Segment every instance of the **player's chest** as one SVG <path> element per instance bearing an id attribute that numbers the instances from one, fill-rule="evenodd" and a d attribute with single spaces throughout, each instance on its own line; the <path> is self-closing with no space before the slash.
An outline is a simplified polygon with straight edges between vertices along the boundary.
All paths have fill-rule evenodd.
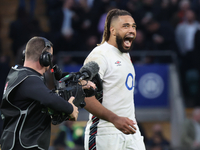
<path id="1" fill-rule="evenodd" d="M 127 56 L 127 58 L 125 57 L 111 57 L 108 61 L 109 63 L 108 64 L 107 75 L 112 78 L 114 79 L 121 80 L 126 80 L 127 76 L 132 76 L 132 78 L 135 78 L 135 71 L 133 65 L 131 61 Z"/>

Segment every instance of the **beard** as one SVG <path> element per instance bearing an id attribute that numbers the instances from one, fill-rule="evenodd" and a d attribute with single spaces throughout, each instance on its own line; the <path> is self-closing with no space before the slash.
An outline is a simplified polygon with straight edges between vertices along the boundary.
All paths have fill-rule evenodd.
<path id="1" fill-rule="evenodd" d="M 124 49 L 123 44 L 124 40 L 123 39 L 118 33 L 116 36 L 116 41 L 119 51 L 123 53 L 127 53 L 130 52 L 133 46 L 133 42 L 131 45 L 129 49 Z"/>

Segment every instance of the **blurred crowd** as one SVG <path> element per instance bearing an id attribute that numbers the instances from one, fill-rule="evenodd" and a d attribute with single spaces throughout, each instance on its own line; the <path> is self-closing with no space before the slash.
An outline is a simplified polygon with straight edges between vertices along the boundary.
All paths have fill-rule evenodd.
<path id="1" fill-rule="evenodd" d="M 48 18 L 48 28 L 51 29 L 47 32 L 42 31 L 40 24 L 36 17 L 34 15 L 35 0 L 30 0 L 31 9 L 29 12 L 20 0 L 19 6 L 16 13 L 16 20 L 10 23 L 9 34 L 9 38 L 12 39 L 12 51 L 15 56 L 31 37 L 35 35 L 47 37 L 54 45 L 55 55 L 61 51 L 90 51 L 95 47 L 97 43 L 100 43 L 104 27 L 105 20 L 107 12 L 112 8 L 116 8 L 128 10 L 132 15 L 137 25 L 137 37 L 134 43 L 133 50 L 146 50 L 150 51 L 157 50 L 170 50 L 176 52 L 179 57 L 187 64 L 186 67 L 189 67 L 192 62 L 188 62 L 187 57 L 194 57 L 192 53 L 194 51 L 198 52 L 199 46 L 199 35 L 200 29 L 199 25 L 200 17 L 200 0 L 46 0 L 46 15 Z M 143 61 L 143 63 L 151 63 L 156 61 L 161 62 L 165 60 L 156 60 L 153 58 L 149 58 Z M 68 63 L 83 63 L 78 59 L 68 59 Z M 134 64 L 138 61 L 133 59 Z"/>
<path id="2" fill-rule="evenodd" d="M 106 15 L 110 9 L 116 8 L 128 10 L 132 15 L 137 25 L 137 36 L 134 42 L 133 51 L 157 51 L 161 53 L 164 51 L 169 50 L 177 55 L 177 59 L 181 80 L 181 85 L 184 95 L 186 98 L 186 105 L 192 107 L 195 105 L 200 105 L 200 101 L 195 100 L 200 98 L 200 94 L 198 91 L 200 88 L 199 82 L 200 68 L 198 64 L 200 63 L 200 16 L 200 0 L 45 0 L 46 9 L 45 13 L 48 20 L 48 32 L 43 31 L 38 20 L 34 14 L 37 0 L 29 0 L 30 4 L 29 10 L 27 10 L 25 0 L 19 0 L 19 5 L 16 14 L 16 20 L 10 23 L 9 30 L 9 37 L 12 41 L 12 52 L 15 57 L 16 63 L 21 63 L 21 55 L 27 41 L 34 36 L 43 36 L 50 40 L 54 44 L 55 64 L 59 58 L 57 57 L 60 52 L 79 52 L 83 51 L 88 53 L 101 41 Z M 170 57 L 160 57 L 152 56 L 138 57 L 132 56 L 132 61 L 134 64 L 138 63 L 142 64 L 159 63 L 174 63 Z M 64 65 L 73 64 L 82 64 L 86 56 L 80 57 L 73 56 L 69 54 L 63 57 L 63 61 Z"/>

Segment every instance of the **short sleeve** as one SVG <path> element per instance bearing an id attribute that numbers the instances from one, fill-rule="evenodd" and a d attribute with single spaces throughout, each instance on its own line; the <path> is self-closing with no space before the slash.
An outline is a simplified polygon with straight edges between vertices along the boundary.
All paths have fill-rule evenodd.
<path id="1" fill-rule="evenodd" d="M 92 61 L 96 62 L 99 66 L 100 67 L 99 72 L 99 74 L 102 80 L 103 80 L 104 76 L 108 66 L 105 56 L 104 56 L 101 54 L 97 52 L 92 52 L 94 53 L 90 53 L 88 57 L 85 59 L 84 64 L 88 63 L 88 62 Z"/>

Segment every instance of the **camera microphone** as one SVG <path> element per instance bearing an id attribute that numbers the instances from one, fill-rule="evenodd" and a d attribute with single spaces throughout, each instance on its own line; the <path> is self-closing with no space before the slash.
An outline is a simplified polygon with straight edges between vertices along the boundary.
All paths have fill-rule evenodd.
<path id="1" fill-rule="evenodd" d="M 65 76 L 59 80 L 60 83 L 68 80 L 72 78 L 72 76 L 73 78 L 75 74 L 73 73 L 71 73 Z"/>
<path id="2" fill-rule="evenodd" d="M 99 66 L 96 62 L 92 61 L 87 63 L 83 66 L 82 67 L 79 71 L 81 74 L 80 78 L 78 79 L 83 80 L 91 80 L 99 71 Z"/>

